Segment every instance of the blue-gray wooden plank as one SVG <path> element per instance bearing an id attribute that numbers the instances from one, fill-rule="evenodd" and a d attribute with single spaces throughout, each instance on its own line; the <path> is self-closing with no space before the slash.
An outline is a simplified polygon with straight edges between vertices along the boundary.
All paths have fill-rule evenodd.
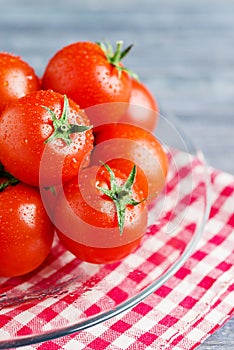
<path id="1" fill-rule="evenodd" d="M 107 39 L 112 42 L 121 39 L 127 44 L 131 43 L 135 44 L 132 54 L 126 59 L 125 64 L 135 70 L 152 91 L 166 115 L 175 115 L 179 118 L 197 146 L 203 150 L 209 164 L 220 169 L 234 174 L 234 1 L 228 0 L 122 0 L 115 1 L 105 0 L 88 0 L 84 1 L 72 0 L 42 0 L 38 1 L 26 0 L 0 0 L 0 51 L 8 51 L 20 55 L 32 65 L 41 76 L 49 59 L 61 47 L 77 40 L 95 40 Z M 198 349 L 202 350 L 230 350 L 234 348 L 234 320 L 230 320 L 227 324 L 206 340 Z"/>

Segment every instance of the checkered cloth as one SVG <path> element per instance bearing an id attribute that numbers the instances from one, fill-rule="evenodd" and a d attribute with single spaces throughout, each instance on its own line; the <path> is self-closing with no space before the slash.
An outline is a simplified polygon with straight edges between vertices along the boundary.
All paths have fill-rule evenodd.
<path id="1" fill-rule="evenodd" d="M 164 350 L 194 349 L 221 326 L 234 314 L 234 231 L 234 180 L 233 176 L 210 168 L 211 172 L 212 194 L 212 202 L 210 216 L 196 249 L 185 263 L 175 274 L 153 293 L 130 309 L 102 323 L 76 333 L 42 343 L 22 347 L 23 349 L 54 350 L 58 349 L 73 350 L 85 349 L 90 350 L 120 350 L 124 349 L 135 350 L 148 349 Z M 60 300 L 45 300 L 35 303 L 22 305 L 0 313 L 0 340 L 13 332 L 18 335 L 30 334 L 30 329 L 35 330 L 38 322 L 44 324 L 45 330 L 60 324 L 74 312 L 73 308 L 77 307 L 77 295 L 74 290 L 74 295 L 65 296 Z M 151 273 L 147 269 L 149 265 L 163 259 L 159 249 L 156 255 L 152 254 L 147 257 L 145 262 L 138 257 L 135 262 L 139 266 L 128 277 L 130 290 L 138 285 Z M 121 288 L 121 264 L 117 263 L 112 266 L 112 273 L 117 280 L 117 287 L 108 290 L 108 298 L 118 303 L 126 297 Z M 94 295 L 89 308 L 83 311 L 86 316 L 94 315 L 99 312 L 98 295 Z M 169 236 L 168 241 L 168 247 L 178 245 L 179 249 L 181 244 L 180 240 Z M 69 274 L 69 269 L 75 268 L 72 260 L 62 264 L 64 268 L 63 273 Z M 103 278 L 108 285 L 108 276 L 110 272 L 106 266 L 103 271 Z M 95 282 L 95 274 L 93 274 L 85 288 L 90 289 Z M 61 247 L 56 253 L 57 260 L 64 255 Z M 53 284 L 52 274 L 48 273 L 48 280 Z M 131 264 L 134 260 L 129 257 L 126 263 Z M 154 225 L 148 233 L 154 235 Z M 185 221 L 185 230 L 188 234 L 189 228 Z M 52 256 L 51 262 L 52 266 L 54 261 Z M 61 301 L 64 309 L 61 309 Z"/>

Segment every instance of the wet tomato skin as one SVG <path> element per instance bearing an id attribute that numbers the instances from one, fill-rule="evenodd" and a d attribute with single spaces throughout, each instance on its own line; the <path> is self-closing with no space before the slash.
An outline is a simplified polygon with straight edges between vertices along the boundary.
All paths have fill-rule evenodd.
<path id="1" fill-rule="evenodd" d="M 99 126 L 94 128 L 95 143 L 91 158 L 91 165 L 100 164 L 100 161 L 104 162 L 112 166 L 113 163 L 118 163 L 118 165 L 123 171 L 128 173 L 135 163 L 137 166 L 137 173 L 136 177 L 138 185 L 143 191 L 145 198 L 151 199 L 157 196 L 161 192 L 164 187 L 168 170 L 168 156 L 162 145 L 154 134 L 144 128 L 131 124 L 127 124 L 122 122 L 118 122 Z"/>
<path id="2" fill-rule="evenodd" d="M 109 62 L 104 52 L 96 43 L 90 42 L 76 42 L 64 47 L 55 54 L 49 61 L 42 78 L 42 83 L 43 89 L 52 89 L 66 95 L 75 101 L 82 109 L 87 109 L 96 105 L 116 103 L 120 102 L 124 104 L 129 102 L 131 91 L 131 79 L 128 73 L 121 71 L 121 75 L 117 68 Z M 122 106 L 115 106 L 116 112 L 110 117 L 119 119 L 125 110 Z M 90 116 L 91 124 L 96 124 L 96 120 L 101 116 L 95 114 L 93 118 L 93 111 L 91 111 Z"/>
<path id="3" fill-rule="evenodd" d="M 1 249 L 0 260 L 0 277 L 13 277 L 23 275 L 32 271 L 39 267 L 50 253 L 54 235 L 54 228 L 45 210 L 40 197 L 39 191 L 35 188 L 20 183 L 14 186 L 9 186 L 0 193 L 0 245 Z"/>
<path id="4" fill-rule="evenodd" d="M 0 104 L 0 114 L 6 106 L 11 102 L 34 91 L 40 90 L 40 82 L 33 68 L 25 61 L 21 58 L 12 54 L 8 53 L 0 52 L 0 97 L 1 95 Z"/>
<path id="5" fill-rule="evenodd" d="M 55 229 L 61 241 L 68 250 L 81 260 L 99 264 L 104 263 L 109 263 L 120 260 L 135 250 L 139 245 L 147 227 L 147 222 L 148 214 L 145 203 L 143 202 L 136 206 L 127 206 L 126 211 L 124 228 L 121 236 L 117 220 L 117 216 L 113 201 L 108 197 L 100 192 L 95 186 L 98 184 L 105 187 L 109 187 L 109 176 L 106 170 L 102 167 L 93 166 L 82 170 L 79 177 L 79 181 L 74 178 L 64 185 L 64 198 L 61 194 L 56 202 L 55 219 Z M 139 201 L 143 199 L 143 195 L 137 184 L 133 186 L 133 196 Z M 111 168 L 120 182 L 124 181 L 128 178 L 118 169 Z"/>
<path id="6" fill-rule="evenodd" d="M 49 137 L 53 134 L 54 128 L 51 114 L 44 107 L 50 108 L 56 115 L 57 119 L 61 119 L 64 102 L 64 96 L 51 90 L 40 90 L 27 95 L 9 104 L 0 117 L 0 158 L 6 170 L 24 183 L 34 186 L 39 186 L 40 182 L 44 186 L 52 186 L 59 182 L 62 176 L 62 181 L 66 181 L 77 174 L 80 166 L 88 163 L 88 157 L 93 145 L 93 135 L 91 129 L 81 133 L 75 133 L 71 135 L 72 142 L 69 146 L 60 138 L 50 142 L 45 143 Z M 69 113 L 68 120 L 73 124 L 89 126 L 89 120 L 85 114 L 74 101 L 69 100 Z"/>

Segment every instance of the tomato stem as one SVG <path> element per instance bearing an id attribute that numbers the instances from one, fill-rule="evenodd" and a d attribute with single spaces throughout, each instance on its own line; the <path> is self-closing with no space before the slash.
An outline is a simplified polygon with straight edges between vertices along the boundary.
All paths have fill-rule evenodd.
<path id="1" fill-rule="evenodd" d="M 121 63 L 122 59 L 129 53 L 133 46 L 133 44 L 129 45 L 128 47 L 123 50 L 122 49 L 123 45 L 123 41 L 117 41 L 116 44 L 116 48 L 115 52 L 113 52 L 113 48 L 111 44 L 107 41 L 103 42 L 97 42 L 97 44 L 102 50 L 104 52 L 108 62 L 117 68 L 119 74 L 119 78 L 121 78 L 121 74 L 123 70 L 124 71 L 128 73 L 131 77 L 137 80 L 139 80 L 139 78 L 136 73 L 129 69 L 122 66 Z"/>
<path id="2" fill-rule="evenodd" d="M 131 197 L 132 191 L 132 187 L 135 180 L 136 174 L 136 165 L 134 165 L 126 181 L 122 186 L 118 185 L 115 175 L 112 169 L 106 164 L 102 163 L 104 167 L 108 170 L 110 177 L 110 189 L 103 188 L 97 185 L 96 188 L 106 195 L 112 199 L 115 205 L 117 214 L 118 224 L 119 229 L 122 236 L 125 220 L 125 214 L 127 205 L 131 205 L 135 206 L 141 203 L 142 201 L 138 202 Z"/>
<path id="3" fill-rule="evenodd" d="M 92 126 L 80 125 L 75 124 L 71 124 L 68 122 L 69 112 L 69 104 L 68 99 L 66 95 L 64 95 L 64 101 L 62 114 L 60 119 L 58 119 L 56 114 L 55 114 L 53 110 L 52 110 L 46 106 L 41 106 L 45 109 L 50 113 L 53 123 L 54 131 L 52 135 L 47 139 L 43 142 L 46 143 L 50 142 L 56 139 L 61 139 L 67 144 L 65 145 L 69 145 L 73 142 L 70 136 L 71 134 L 84 132 L 92 128 Z"/>
<path id="4" fill-rule="evenodd" d="M 4 167 L 0 161 L 0 178 L 4 178 L 5 180 L 1 183 L 0 184 L 0 192 L 1 192 L 10 185 L 15 185 L 19 183 L 19 180 L 17 179 L 12 175 L 9 172 L 5 171 Z"/>
<path id="5" fill-rule="evenodd" d="M 121 59 L 122 59 L 122 51 L 123 41 L 117 41 L 116 44 L 116 50 L 114 54 L 110 59 L 110 62 L 115 65 L 118 65 L 119 64 Z"/>

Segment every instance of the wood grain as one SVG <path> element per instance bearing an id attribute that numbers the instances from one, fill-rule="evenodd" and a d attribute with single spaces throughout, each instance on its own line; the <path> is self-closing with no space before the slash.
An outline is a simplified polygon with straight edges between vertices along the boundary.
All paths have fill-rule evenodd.
<path id="1" fill-rule="evenodd" d="M 49 58 L 61 47 L 77 40 L 95 40 L 107 39 L 112 42 L 121 39 L 127 44 L 134 43 L 133 53 L 126 59 L 125 64 L 138 73 L 142 81 L 148 85 L 166 116 L 175 115 L 179 118 L 193 141 L 204 153 L 209 165 L 234 174 L 234 2 L 230 0 L 120 0 L 113 2 L 109 0 L 86 0 L 86 2 L 73 0 L 41 0 L 37 2 L 29 0 L 1 0 L 0 19 L 0 50 L 12 52 L 21 56 L 33 66 L 38 74 L 42 75 Z M 229 350 L 234 348 L 234 320 L 230 320 L 227 324 L 205 341 L 198 349 L 202 350 Z"/>

